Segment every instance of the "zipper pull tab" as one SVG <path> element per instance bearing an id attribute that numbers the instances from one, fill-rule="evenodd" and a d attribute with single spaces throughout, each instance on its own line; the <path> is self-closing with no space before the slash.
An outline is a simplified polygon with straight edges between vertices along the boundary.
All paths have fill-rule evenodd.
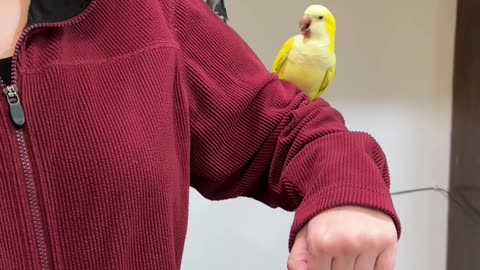
<path id="1" fill-rule="evenodd" d="M 22 128 L 25 124 L 25 114 L 18 95 L 18 88 L 14 85 L 10 85 L 5 87 L 3 91 L 5 95 L 10 106 L 10 115 L 12 120 L 14 124 L 17 128 Z"/>

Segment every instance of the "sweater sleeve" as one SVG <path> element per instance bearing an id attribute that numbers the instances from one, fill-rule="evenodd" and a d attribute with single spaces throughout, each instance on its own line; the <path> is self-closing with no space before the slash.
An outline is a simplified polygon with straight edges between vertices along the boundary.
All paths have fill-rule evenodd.
<path id="1" fill-rule="evenodd" d="M 277 207 L 296 212 L 288 244 L 291 249 L 296 234 L 310 219 L 322 211 L 334 207 L 344 205 L 364 206 L 382 211 L 391 217 L 396 225 L 399 237 L 401 231 L 399 219 L 395 211 L 389 191 L 390 185 L 386 158 L 379 144 L 368 133 L 348 131 L 341 114 L 322 99 L 312 102 L 292 85 L 279 79 L 269 72 L 240 36 L 211 12 L 202 0 L 176 1 L 175 30 L 180 48 L 181 58 L 181 81 L 189 95 L 191 130 L 191 185 L 204 196 L 212 200 L 222 200 L 241 196 L 253 198 L 272 207 Z"/>

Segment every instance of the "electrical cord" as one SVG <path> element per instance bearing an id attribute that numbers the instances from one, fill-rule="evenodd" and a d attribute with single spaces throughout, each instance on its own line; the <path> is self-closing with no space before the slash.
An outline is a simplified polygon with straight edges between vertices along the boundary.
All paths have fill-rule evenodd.
<path id="1" fill-rule="evenodd" d="M 480 222 L 480 209 L 474 206 L 468 198 L 464 194 L 466 190 L 471 191 L 480 191 L 480 187 L 472 186 L 459 186 L 455 188 L 459 196 L 458 197 L 451 192 L 445 189 L 441 188 L 437 186 L 431 186 L 433 187 L 428 187 L 412 189 L 402 190 L 389 193 L 393 196 L 403 195 L 406 194 L 422 192 L 431 191 L 437 192 L 445 196 L 448 200 L 453 202 L 459 207 L 465 211 L 471 213 L 478 218 L 478 222 Z"/>
<path id="2" fill-rule="evenodd" d="M 401 190 L 402 191 L 392 192 L 391 195 L 393 196 L 405 194 L 411 193 L 415 193 L 424 191 L 428 191 L 445 192 L 449 192 L 444 189 L 440 188 L 436 186 L 434 187 L 429 187 L 413 189 Z"/>

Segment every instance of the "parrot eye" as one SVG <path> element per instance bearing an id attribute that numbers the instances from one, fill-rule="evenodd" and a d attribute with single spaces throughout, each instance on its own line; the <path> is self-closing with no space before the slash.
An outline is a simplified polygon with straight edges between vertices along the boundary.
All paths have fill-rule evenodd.
<path id="1" fill-rule="evenodd" d="M 318 18 L 319 20 L 323 20 L 324 18 L 324 16 L 319 16 Z"/>

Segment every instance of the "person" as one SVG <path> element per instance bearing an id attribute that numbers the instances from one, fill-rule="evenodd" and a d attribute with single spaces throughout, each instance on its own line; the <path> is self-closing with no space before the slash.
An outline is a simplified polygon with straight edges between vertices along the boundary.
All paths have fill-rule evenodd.
<path id="1" fill-rule="evenodd" d="M 342 115 L 322 99 L 310 101 L 292 85 L 271 74 L 242 39 L 212 12 L 202 0 L 134 0 L 124 1 L 102 0 L 5 0 L 0 2 L 1 40 L 1 58 L 7 68 L 0 75 L 5 99 L 1 102 L 0 207 L 0 261 L 3 270 L 40 269 L 156 269 L 169 270 L 180 269 L 188 219 L 189 188 L 193 187 L 211 201 L 243 197 L 252 198 L 273 208 L 279 207 L 295 213 L 288 245 L 287 268 L 295 270 L 393 270 L 401 227 L 389 192 L 390 178 L 385 153 L 370 134 L 348 130 Z"/>

